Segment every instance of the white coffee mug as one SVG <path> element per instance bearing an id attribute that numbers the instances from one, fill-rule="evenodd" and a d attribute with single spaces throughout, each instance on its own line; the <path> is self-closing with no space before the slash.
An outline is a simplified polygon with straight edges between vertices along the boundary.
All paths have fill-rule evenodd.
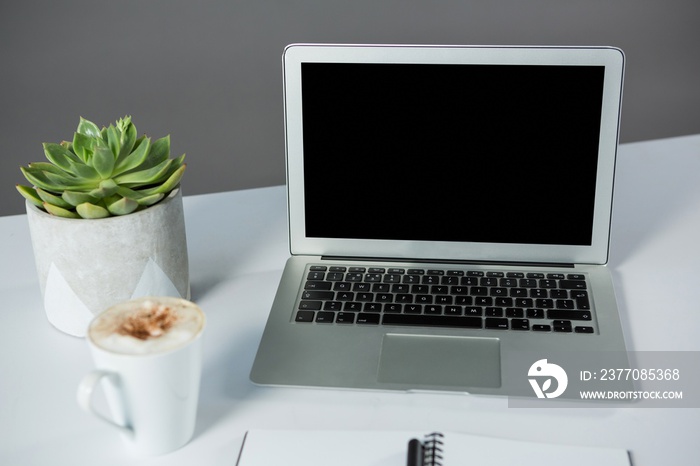
<path id="1" fill-rule="evenodd" d="M 188 301 L 178 298 L 152 297 L 139 299 L 114 306 L 93 319 L 87 333 L 87 340 L 97 369 L 87 374 L 79 384 L 77 396 L 79 406 L 120 431 L 127 445 L 136 455 L 145 456 L 164 454 L 180 448 L 190 440 L 194 431 L 202 364 L 202 335 L 205 322 L 204 315 L 199 307 Z M 96 329 L 117 314 L 135 306 L 145 306 L 153 304 L 189 309 L 200 320 L 188 329 L 172 342 L 164 344 L 149 342 L 143 346 L 138 340 L 134 350 L 113 345 L 109 342 L 110 338 Z M 111 419 L 99 412 L 92 404 L 92 394 L 100 380 L 111 412 Z"/>

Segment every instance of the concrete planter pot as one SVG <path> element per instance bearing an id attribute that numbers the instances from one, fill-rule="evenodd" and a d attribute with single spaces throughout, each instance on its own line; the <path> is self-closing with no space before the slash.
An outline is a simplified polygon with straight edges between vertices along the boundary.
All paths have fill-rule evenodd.
<path id="1" fill-rule="evenodd" d="M 181 191 L 177 189 L 161 202 L 144 210 L 127 215 L 102 219 L 66 219 L 47 214 L 26 201 L 26 207 L 36 264 L 46 314 L 50 323 L 63 332 L 80 337 L 84 336 L 89 322 L 93 316 L 120 302 L 143 296 L 171 296 L 190 299 L 188 259 Z"/>

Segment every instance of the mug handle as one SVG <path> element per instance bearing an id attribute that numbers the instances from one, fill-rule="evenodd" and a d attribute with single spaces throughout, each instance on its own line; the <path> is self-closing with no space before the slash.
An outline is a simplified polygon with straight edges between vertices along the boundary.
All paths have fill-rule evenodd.
<path id="1" fill-rule="evenodd" d="M 78 387 L 77 396 L 77 400 L 80 407 L 85 411 L 94 415 L 99 419 L 127 434 L 133 435 L 133 429 L 129 427 L 118 424 L 97 411 L 92 404 L 92 395 L 97 384 L 103 377 L 111 378 L 113 382 L 117 382 L 119 377 L 117 373 L 103 370 L 94 370 L 84 376 Z"/>

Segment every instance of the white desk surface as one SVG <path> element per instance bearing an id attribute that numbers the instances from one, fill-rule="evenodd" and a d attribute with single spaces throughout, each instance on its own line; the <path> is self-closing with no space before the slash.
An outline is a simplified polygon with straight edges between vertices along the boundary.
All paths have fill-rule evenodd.
<path id="1" fill-rule="evenodd" d="M 74 398 L 78 381 L 92 367 L 85 341 L 56 331 L 44 316 L 25 216 L 0 217 L 0 288 L 3 306 L 0 316 L 0 465 L 102 465 L 121 464 L 186 465 L 234 465 L 247 428 L 319 429 L 441 430 L 556 443 L 616 447 L 630 449 L 635 466 L 699 464 L 700 409 L 661 408 L 529 409 L 508 408 L 507 398 L 455 395 L 258 387 L 247 378 L 287 254 L 285 187 L 276 187 L 185 197 L 185 206 L 193 298 L 208 314 L 208 328 L 205 337 L 205 359 L 196 431 L 190 444 L 169 455 L 139 461 L 127 455 L 116 432 L 79 409 Z M 621 145 L 619 152 L 610 258 L 628 350 L 700 351 L 700 303 L 692 293 L 700 280 L 700 135 Z"/>

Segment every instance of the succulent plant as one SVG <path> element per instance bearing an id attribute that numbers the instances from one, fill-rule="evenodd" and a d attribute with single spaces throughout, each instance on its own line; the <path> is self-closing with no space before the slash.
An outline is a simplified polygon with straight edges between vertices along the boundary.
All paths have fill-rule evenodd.
<path id="1" fill-rule="evenodd" d="M 129 115 L 107 127 L 100 129 L 93 123 L 81 117 L 72 142 L 64 141 L 60 144 L 44 143 L 43 147 L 48 162 L 34 162 L 20 169 L 33 187 L 17 185 L 18 191 L 33 204 L 53 215 L 70 218 L 101 218 L 132 213 L 157 203 L 178 186 L 185 170 L 184 155 L 170 160 L 170 136 L 151 141 L 147 136 L 137 137 L 137 131 Z"/>

